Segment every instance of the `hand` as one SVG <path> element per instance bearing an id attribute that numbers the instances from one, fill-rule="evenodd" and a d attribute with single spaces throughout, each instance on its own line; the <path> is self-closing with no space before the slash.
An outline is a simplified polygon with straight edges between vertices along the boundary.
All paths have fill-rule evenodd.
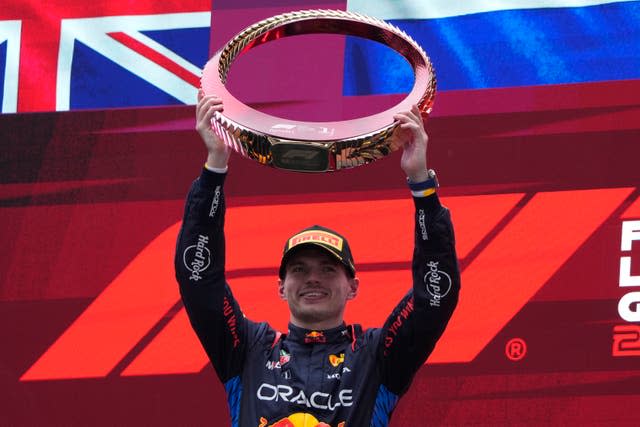
<path id="1" fill-rule="evenodd" d="M 393 118 L 400 123 L 395 132 L 394 138 L 397 140 L 397 144 L 403 147 L 403 151 L 401 159 L 401 166 L 408 178 L 413 182 L 421 182 L 425 181 L 429 178 L 427 166 L 427 147 L 428 137 L 425 131 L 421 113 L 417 105 L 413 105 L 410 111 L 398 113 Z"/>
<path id="2" fill-rule="evenodd" d="M 205 95 L 202 89 L 198 89 L 198 102 L 196 106 L 196 129 L 204 142 L 208 152 L 207 163 L 210 167 L 223 168 L 227 166 L 230 153 L 230 149 L 215 133 L 211 127 L 211 120 L 215 111 L 223 111 L 222 99 L 214 95 Z"/>

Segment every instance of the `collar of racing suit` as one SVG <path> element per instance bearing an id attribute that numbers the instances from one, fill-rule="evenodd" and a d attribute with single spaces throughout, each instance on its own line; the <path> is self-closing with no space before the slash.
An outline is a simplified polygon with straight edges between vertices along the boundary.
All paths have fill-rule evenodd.
<path id="1" fill-rule="evenodd" d="M 313 344 L 336 343 L 342 341 L 352 341 L 352 330 L 353 328 L 343 324 L 335 328 L 324 330 L 312 330 L 301 328 L 289 323 L 288 340 L 296 341 L 305 344 Z"/>

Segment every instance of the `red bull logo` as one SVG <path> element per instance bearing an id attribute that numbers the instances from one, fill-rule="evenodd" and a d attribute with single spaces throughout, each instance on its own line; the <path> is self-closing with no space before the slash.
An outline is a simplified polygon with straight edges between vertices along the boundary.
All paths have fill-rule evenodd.
<path id="1" fill-rule="evenodd" d="M 344 357 L 345 359 L 344 353 L 342 353 L 338 356 L 333 354 L 329 355 L 329 360 L 330 364 L 334 367 L 338 367 L 340 364 L 344 362 Z"/>
<path id="2" fill-rule="evenodd" d="M 313 415 L 306 413 L 295 413 L 279 420 L 274 423 L 269 424 L 268 420 L 263 417 L 260 418 L 260 423 L 258 427 L 332 427 L 331 425 L 317 420 Z M 346 427 L 345 422 L 339 422 L 336 427 Z"/>
<path id="3" fill-rule="evenodd" d="M 325 337 L 323 332 L 319 331 L 312 331 L 308 333 L 305 336 L 304 342 L 307 343 L 325 343 L 326 341 L 326 337 Z"/>

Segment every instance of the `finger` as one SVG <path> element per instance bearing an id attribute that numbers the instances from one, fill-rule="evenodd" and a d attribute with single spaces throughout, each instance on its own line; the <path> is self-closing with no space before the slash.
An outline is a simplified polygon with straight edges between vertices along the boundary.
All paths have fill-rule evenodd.
<path id="1" fill-rule="evenodd" d="M 221 106 L 223 105 L 222 98 L 219 97 L 215 95 L 209 95 L 208 97 L 207 95 L 205 106 L 208 108 L 212 106 Z"/>
<path id="2" fill-rule="evenodd" d="M 205 118 L 209 120 L 210 120 L 213 115 L 216 111 L 220 112 L 223 111 L 223 105 L 221 104 L 214 104 L 216 105 L 211 105 L 208 110 Z"/>
<path id="3" fill-rule="evenodd" d="M 421 124 L 423 123 L 421 115 L 415 104 L 414 104 L 409 112 L 407 112 L 408 117 L 410 117 L 412 121 L 417 122 L 415 123 Z"/>
<path id="4" fill-rule="evenodd" d="M 212 105 L 207 108 L 202 116 L 198 121 L 196 127 L 199 129 L 210 129 L 213 115 L 217 111 L 222 111 L 222 105 Z"/>
<path id="5" fill-rule="evenodd" d="M 393 116 L 395 120 L 397 120 L 403 123 L 406 123 L 412 120 L 408 114 L 408 112 L 400 112 L 402 113 L 398 113 Z"/>
<path id="6" fill-rule="evenodd" d="M 200 89 L 198 93 L 198 102 L 196 106 L 196 117 L 197 121 L 201 120 L 206 110 L 205 103 L 206 105 L 207 101 L 206 96 L 205 96 L 203 91 Z"/>
<path id="7" fill-rule="evenodd" d="M 406 120 L 415 122 L 420 124 L 422 123 L 422 119 L 419 110 L 414 110 L 412 106 L 412 109 L 408 111 L 403 111 L 396 114 L 396 116 L 405 118 Z"/>
<path id="8" fill-rule="evenodd" d="M 202 98 L 198 105 L 196 115 L 198 121 L 206 120 L 208 115 L 210 116 L 209 111 L 211 107 L 215 107 L 215 111 L 222 111 L 222 99 L 214 95 L 207 95 Z"/>
<path id="9" fill-rule="evenodd" d="M 424 124 L 422 114 L 416 104 L 413 104 L 410 110 L 401 112 L 397 114 L 398 118 L 403 116 L 406 120 L 414 122 L 421 126 L 425 125 Z"/>
<path id="10" fill-rule="evenodd" d="M 420 126 L 417 124 L 413 122 L 408 122 L 404 123 L 401 123 L 400 126 L 401 129 L 409 129 L 416 130 L 420 129 Z"/>

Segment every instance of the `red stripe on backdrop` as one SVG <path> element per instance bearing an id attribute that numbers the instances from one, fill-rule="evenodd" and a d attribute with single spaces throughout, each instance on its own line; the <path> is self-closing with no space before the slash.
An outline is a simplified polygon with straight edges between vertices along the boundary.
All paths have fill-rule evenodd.
<path id="1" fill-rule="evenodd" d="M 172 61 L 162 54 L 154 50 L 123 32 L 115 32 L 107 34 L 112 38 L 141 55 L 159 65 L 177 76 L 188 83 L 195 87 L 200 87 L 200 76 L 194 74 L 180 65 Z"/>

